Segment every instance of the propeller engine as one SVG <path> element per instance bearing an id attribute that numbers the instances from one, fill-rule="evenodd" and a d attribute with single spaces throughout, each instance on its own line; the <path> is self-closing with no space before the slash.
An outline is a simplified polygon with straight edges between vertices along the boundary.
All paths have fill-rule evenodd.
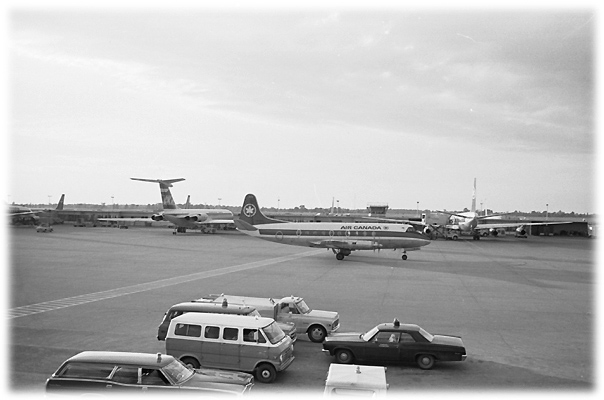
<path id="1" fill-rule="evenodd" d="M 162 214 L 153 214 L 151 217 L 152 220 L 157 221 L 163 221 L 164 219 Z"/>

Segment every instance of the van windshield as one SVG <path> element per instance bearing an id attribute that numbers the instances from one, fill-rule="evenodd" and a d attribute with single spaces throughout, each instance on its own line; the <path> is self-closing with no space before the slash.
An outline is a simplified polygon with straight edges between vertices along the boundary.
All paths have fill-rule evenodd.
<path id="1" fill-rule="evenodd" d="M 270 342 L 270 343 L 275 344 L 281 341 L 285 336 L 285 335 L 281 328 L 274 322 L 272 322 L 272 323 L 262 329 L 266 336 Z"/>

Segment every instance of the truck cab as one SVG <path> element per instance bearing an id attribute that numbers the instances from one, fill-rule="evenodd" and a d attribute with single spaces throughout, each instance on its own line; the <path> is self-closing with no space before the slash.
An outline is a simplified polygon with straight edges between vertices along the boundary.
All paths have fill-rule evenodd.
<path id="1" fill-rule="evenodd" d="M 279 322 L 294 323 L 298 334 L 307 334 L 311 341 L 321 343 L 327 335 L 339 329 L 339 314 L 336 312 L 311 309 L 306 303 L 302 297 L 294 296 L 288 296 L 280 299 L 270 298 L 241 296 L 222 294 L 210 294 L 209 296 L 194 300 L 197 302 L 212 302 L 223 303 L 252 306 L 264 317 L 272 318 Z"/>

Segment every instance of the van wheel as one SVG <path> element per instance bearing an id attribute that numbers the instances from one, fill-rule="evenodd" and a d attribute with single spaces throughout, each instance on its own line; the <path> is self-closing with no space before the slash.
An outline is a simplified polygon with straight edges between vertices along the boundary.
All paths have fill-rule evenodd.
<path id="1" fill-rule="evenodd" d="M 311 341 L 317 343 L 323 342 L 326 336 L 326 332 L 325 328 L 319 325 L 314 325 L 309 328 L 308 332 L 308 336 Z"/>
<path id="2" fill-rule="evenodd" d="M 199 362 L 195 359 L 191 357 L 185 357 L 180 360 L 185 364 L 185 365 L 191 368 L 196 369 L 200 367 L 200 366 Z"/>
<path id="3" fill-rule="evenodd" d="M 263 363 L 265 364 L 260 364 L 256 370 L 256 377 L 259 382 L 264 383 L 272 383 L 276 378 L 276 369 L 270 364 Z"/>

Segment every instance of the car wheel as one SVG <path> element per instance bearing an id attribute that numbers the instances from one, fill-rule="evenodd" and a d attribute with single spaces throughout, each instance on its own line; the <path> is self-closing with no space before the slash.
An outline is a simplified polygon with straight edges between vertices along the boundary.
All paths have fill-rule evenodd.
<path id="1" fill-rule="evenodd" d="M 326 332 L 325 328 L 319 325 L 314 325 L 309 328 L 308 332 L 308 336 L 311 341 L 317 343 L 323 342 L 326 336 Z"/>
<path id="2" fill-rule="evenodd" d="M 264 383 L 269 383 L 273 382 L 276 378 L 276 369 L 272 365 L 264 363 L 258 366 L 256 370 L 256 378 L 259 382 Z"/>
<path id="3" fill-rule="evenodd" d="M 418 365 L 421 369 L 427 370 L 432 368 L 433 367 L 435 363 L 435 359 L 432 355 L 422 354 L 417 357 L 416 361 Z"/>
<path id="4" fill-rule="evenodd" d="M 351 364 L 353 361 L 354 357 L 350 350 L 346 350 L 344 349 L 342 350 L 338 350 L 335 355 L 336 359 L 337 362 L 343 364 Z"/>
<path id="5" fill-rule="evenodd" d="M 194 369 L 199 368 L 200 366 L 199 362 L 195 359 L 191 357 L 185 357 L 180 360 L 187 366 Z"/>

